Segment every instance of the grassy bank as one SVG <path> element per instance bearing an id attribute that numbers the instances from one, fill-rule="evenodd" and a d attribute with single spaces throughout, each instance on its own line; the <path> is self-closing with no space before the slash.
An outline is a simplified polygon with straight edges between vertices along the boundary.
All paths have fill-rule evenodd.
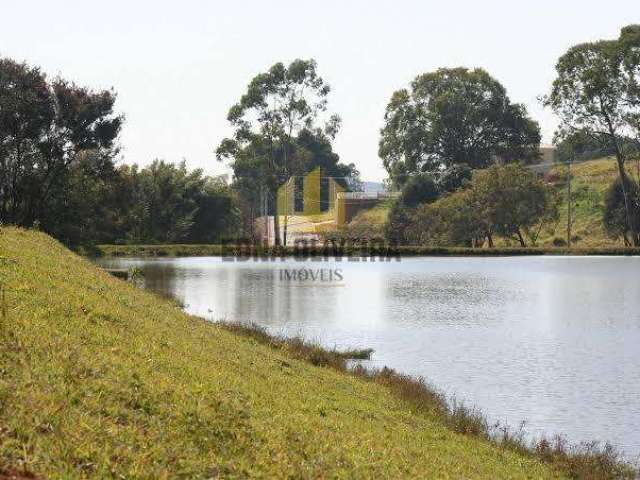
<path id="1" fill-rule="evenodd" d="M 208 245 L 182 244 L 169 244 L 165 245 L 98 245 L 94 251 L 87 253 L 105 256 L 138 257 L 175 257 L 198 256 L 220 256 L 222 252 L 222 246 L 214 244 Z"/>
<path id="2" fill-rule="evenodd" d="M 570 469 L 566 463 L 545 464 L 544 455 L 553 458 L 553 448 L 543 449 L 540 457 L 511 446 L 492 443 L 481 433 L 460 434 L 441 404 L 425 385 L 389 372 L 347 374 L 344 355 L 290 342 L 275 343 L 264 334 L 213 324 L 185 315 L 178 306 L 108 275 L 43 234 L 3 227 L 0 231 L 0 282 L 5 295 L 0 312 L 0 471 L 29 472 L 41 478 L 111 477 L 136 478 L 288 477 L 397 478 L 566 478 Z M 590 456 L 588 471 L 619 472 L 608 456 Z M 352 352 L 346 356 L 365 356 L 367 352 Z"/>
<path id="3" fill-rule="evenodd" d="M 251 338 L 278 351 L 284 351 L 288 354 L 317 366 L 327 366 L 369 382 L 373 382 L 384 386 L 412 406 L 416 414 L 436 415 L 439 421 L 455 432 L 487 441 L 501 448 L 516 452 L 526 457 L 543 461 L 570 478 L 577 479 L 634 479 L 637 473 L 635 467 L 621 460 L 616 450 L 609 445 L 592 442 L 577 446 L 569 444 L 562 436 L 538 439 L 534 441 L 528 440 L 522 428 L 515 430 L 505 425 L 490 425 L 482 412 L 451 400 L 421 378 L 406 376 L 386 367 L 379 369 L 367 369 L 348 361 L 355 359 L 369 359 L 373 351 L 369 349 L 343 352 L 325 349 L 312 342 L 307 342 L 299 338 L 288 338 L 270 335 L 260 326 L 226 322 L 221 324 L 224 328 L 237 334 Z"/>
<path id="4" fill-rule="evenodd" d="M 619 174 L 616 162 L 613 158 L 605 158 L 577 163 L 572 166 L 572 233 L 574 245 L 585 248 L 617 246 L 622 245 L 622 239 L 615 240 L 609 237 L 604 230 L 603 220 L 605 195 L 607 190 Z M 549 179 L 554 185 L 560 197 L 559 219 L 557 224 L 543 230 L 539 240 L 542 245 L 549 245 L 558 240 L 562 241 L 566 239 L 567 214 L 568 210 L 567 193 L 567 166 L 555 166 L 550 173 Z M 631 178 L 637 181 L 637 173 L 636 162 L 628 162 L 627 170 Z"/>

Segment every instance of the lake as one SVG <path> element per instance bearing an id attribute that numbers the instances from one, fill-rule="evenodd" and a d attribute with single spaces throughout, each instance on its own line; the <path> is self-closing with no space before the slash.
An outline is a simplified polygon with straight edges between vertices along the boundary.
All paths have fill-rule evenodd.
<path id="1" fill-rule="evenodd" d="M 499 421 L 517 427 L 524 419 L 529 435 L 564 433 L 571 442 L 598 440 L 611 442 L 629 457 L 640 455 L 640 257 L 513 257 L 509 258 L 405 258 L 388 262 L 338 261 L 320 262 L 287 260 L 268 263 L 256 261 L 232 262 L 220 258 L 100 259 L 99 264 L 114 268 L 139 267 L 144 273 L 146 288 L 172 296 L 182 303 L 187 312 L 213 320 L 228 320 L 257 323 L 275 334 L 296 335 L 321 342 L 324 346 L 373 348 L 375 352 L 368 366 L 389 366 L 401 372 L 423 377 L 438 389 L 484 411 L 491 421 Z"/>

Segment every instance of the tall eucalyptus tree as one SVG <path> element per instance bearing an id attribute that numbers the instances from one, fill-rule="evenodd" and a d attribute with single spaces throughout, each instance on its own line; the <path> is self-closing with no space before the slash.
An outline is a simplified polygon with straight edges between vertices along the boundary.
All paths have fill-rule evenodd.
<path id="1" fill-rule="evenodd" d="M 259 74 L 252 79 L 240 101 L 230 108 L 228 120 L 234 128 L 233 136 L 222 141 L 216 152 L 218 159 L 231 159 L 236 181 L 241 176 L 243 168 L 249 163 L 259 164 L 262 175 L 262 182 L 254 187 L 257 191 L 263 186 L 269 191 L 272 205 L 277 204 L 277 190 L 291 175 L 295 143 L 293 139 L 303 130 L 319 130 L 330 138 L 334 137 L 340 126 L 340 119 L 337 115 L 326 116 L 329 85 L 318 75 L 316 61 L 297 59 L 287 66 L 277 62 L 266 72 Z M 275 216 L 276 243 L 281 243 L 279 221 L 279 211 Z M 285 210 L 283 240 L 286 245 L 287 225 L 287 213 Z"/>

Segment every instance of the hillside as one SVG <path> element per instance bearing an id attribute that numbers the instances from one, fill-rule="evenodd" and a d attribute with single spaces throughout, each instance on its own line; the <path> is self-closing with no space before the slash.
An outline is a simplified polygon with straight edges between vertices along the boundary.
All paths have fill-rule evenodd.
<path id="1" fill-rule="evenodd" d="M 41 478 L 99 477 L 146 478 L 278 477 L 313 478 L 554 478 L 560 476 L 533 460 L 474 437 L 453 433 L 434 415 L 418 413 L 386 387 L 328 368 L 316 367 L 223 328 L 185 315 L 176 305 L 111 277 L 43 234 L 2 227 L 0 234 L 0 280 L 7 295 L 0 321 L 0 472 L 30 472 Z"/>
<path id="2" fill-rule="evenodd" d="M 575 246 L 582 247 L 599 247 L 622 246 L 623 241 L 612 239 L 605 233 L 602 219 L 604 211 L 604 199 L 606 191 L 619 174 L 616 162 L 613 158 L 607 158 L 578 163 L 572 166 L 572 202 L 573 206 L 572 241 Z M 555 238 L 566 239 L 567 217 L 567 187 L 566 180 L 567 166 L 556 166 L 551 171 L 549 180 L 553 182 L 561 198 L 560 209 L 560 218 L 557 224 L 552 228 L 542 232 L 540 240 L 542 245 L 550 246 Z M 637 179 L 636 163 L 626 165 L 631 178 Z"/>
<path id="3" fill-rule="evenodd" d="M 572 168 L 572 192 L 573 214 L 572 230 L 573 246 L 585 248 L 622 247 L 622 241 L 609 238 L 605 233 L 602 221 L 605 192 L 619 173 L 614 159 L 606 158 L 575 164 Z M 556 187 L 560 200 L 560 216 L 556 224 L 544 226 L 537 245 L 543 247 L 562 246 L 566 239 L 567 219 L 567 187 L 566 180 L 567 170 L 566 166 L 554 166 L 547 178 Z M 347 227 L 349 232 L 358 237 L 381 235 L 391 206 L 384 203 L 377 207 L 359 213 Z M 517 241 L 510 242 L 497 238 L 496 246 L 519 246 Z M 636 164 L 627 167 L 633 178 L 637 178 Z"/>

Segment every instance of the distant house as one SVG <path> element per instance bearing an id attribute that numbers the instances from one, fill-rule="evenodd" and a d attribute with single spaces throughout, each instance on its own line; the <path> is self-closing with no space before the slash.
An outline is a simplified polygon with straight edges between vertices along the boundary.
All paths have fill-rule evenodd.
<path id="1" fill-rule="evenodd" d="M 310 230 L 314 230 L 318 223 L 333 223 L 333 228 L 342 226 L 350 222 L 358 212 L 371 208 L 382 200 L 391 196 L 383 191 L 363 192 L 350 192 L 332 177 L 324 176 L 322 170 L 318 167 L 303 177 L 296 177 L 291 179 L 285 184 L 281 186 L 278 192 L 278 211 L 281 216 L 286 214 L 295 218 L 294 225 L 303 225 L 304 233 L 308 235 Z"/>
<path id="2" fill-rule="evenodd" d="M 338 193 L 346 191 L 344 187 L 333 178 L 323 175 L 322 168 L 318 167 L 306 175 L 293 177 L 279 188 L 277 196 L 277 210 L 279 215 L 289 215 L 302 216 L 319 215 L 334 210 L 336 200 Z"/>
<path id="3" fill-rule="evenodd" d="M 320 236 L 318 232 L 335 229 L 334 219 L 338 194 L 346 191 L 345 187 L 334 178 L 326 175 L 321 168 L 318 167 L 305 175 L 292 177 L 278 188 L 277 192 L 276 211 L 274 216 L 262 216 L 255 220 L 255 228 L 259 238 L 271 245 L 275 243 L 275 215 L 279 216 L 279 224 L 280 238 L 284 240 L 285 223 L 287 232 L 287 244 L 292 245 L 298 240 L 317 240 Z"/>
<path id="4" fill-rule="evenodd" d="M 279 217 L 280 238 L 284 240 L 284 226 L 287 225 L 287 245 L 293 244 L 298 240 L 311 240 L 320 238 L 320 233 L 324 231 L 332 231 L 350 222 L 358 212 L 373 207 L 382 200 L 389 198 L 393 195 L 384 192 L 381 184 L 371 184 L 373 191 L 363 192 L 349 192 L 342 183 L 327 175 L 319 167 L 303 176 L 294 176 L 278 188 L 276 213 Z M 255 230 L 262 241 L 273 245 L 275 238 L 274 216 L 261 216 L 255 220 Z"/>

